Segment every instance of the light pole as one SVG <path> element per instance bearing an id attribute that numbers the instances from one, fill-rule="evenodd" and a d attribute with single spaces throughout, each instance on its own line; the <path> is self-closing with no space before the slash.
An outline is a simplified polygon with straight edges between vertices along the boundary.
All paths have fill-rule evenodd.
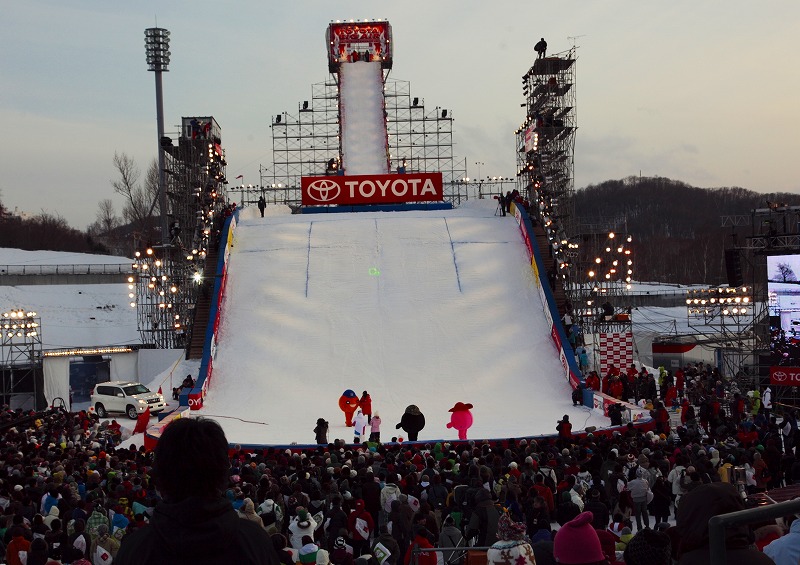
<path id="1" fill-rule="evenodd" d="M 159 197 L 161 233 L 161 241 L 164 246 L 170 241 L 168 230 L 165 163 L 164 150 L 161 143 L 164 133 L 163 99 L 162 90 L 162 72 L 168 71 L 168 65 L 170 60 L 169 41 L 170 32 L 163 28 L 146 28 L 145 33 L 145 42 L 148 70 L 155 72 L 156 101 L 157 117 L 158 141 L 159 189 Z"/>
<path id="2" fill-rule="evenodd" d="M 482 179 L 481 172 L 481 167 L 485 165 L 485 163 L 483 162 L 475 162 L 475 166 L 476 164 L 478 167 L 478 179 Z"/>

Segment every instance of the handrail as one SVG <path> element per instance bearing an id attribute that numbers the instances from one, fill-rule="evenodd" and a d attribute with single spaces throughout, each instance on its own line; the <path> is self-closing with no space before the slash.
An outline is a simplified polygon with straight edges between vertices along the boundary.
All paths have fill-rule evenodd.
<path id="1" fill-rule="evenodd" d="M 800 499 L 786 502 L 764 506 L 713 516 L 709 521 L 710 565 L 724 565 L 727 561 L 726 556 L 725 533 L 726 527 L 764 521 L 786 516 L 800 512 Z"/>
<path id="2" fill-rule="evenodd" d="M 26 264 L 18 265 L 10 264 L 0 265 L 0 277 L 6 275 L 28 275 L 32 276 L 41 275 L 78 275 L 101 274 L 127 274 L 132 273 L 132 262 L 130 263 L 109 263 L 87 264 L 53 264 L 49 265 L 45 264 L 34 265 Z"/>

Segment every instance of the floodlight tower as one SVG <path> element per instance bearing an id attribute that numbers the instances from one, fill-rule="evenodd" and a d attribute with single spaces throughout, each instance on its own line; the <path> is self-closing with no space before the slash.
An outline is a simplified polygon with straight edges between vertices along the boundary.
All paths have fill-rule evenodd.
<path id="1" fill-rule="evenodd" d="M 164 134 L 163 100 L 162 89 L 162 72 L 168 71 L 168 65 L 170 60 L 169 41 L 170 32 L 163 28 L 146 28 L 145 33 L 145 41 L 148 70 L 155 72 L 158 142 L 159 190 L 159 197 L 161 233 L 161 241 L 165 246 L 170 240 L 168 230 L 165 159 L 162 141 Z"/>

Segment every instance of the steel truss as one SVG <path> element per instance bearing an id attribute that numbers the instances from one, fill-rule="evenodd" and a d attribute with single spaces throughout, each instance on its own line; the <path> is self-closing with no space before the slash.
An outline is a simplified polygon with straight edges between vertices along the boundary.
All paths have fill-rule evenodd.
<path id="1" fill-rule="evenodd" d="M 41 394 L 40 387 L 42 380 L 42 353 L 41 320 L 36 313 L 17 308 L 13 308 L 0 314 L 0 405 L 6 405 L 12 408 L 35 409 L 41 408 L 39 398 Z"/>
<path id="2" fill-rule="evenodd" d="M 214 277 L 216 265 L 206 265 L 206 259 L 211 245 L 217 245 L 227 201 L 225 187 L 225 162 L 219 127 L 212 117 L 198 118 L 183 118 L 183 130 L 175 146 L 170 139 L 163 140 L 166 156 L 168 221 L 170 240 L 157 245 L 147 244 L 135 252 L 134 273 L 128 280 L 132 307 L 137 307 L 137 325 L 143 343 L 160 348 L 185 348 L 192 329 L 195 305 L 203 282 L 208 276 Z M 192 123 L 208 124 L 206 129 L 199 132 Z"/>
<path id="3" fill-rule="evenodd" d="M 338 86 L 332 76 L 328 81 L 312 84 L 311 102 L 299 103 L 296 115 L 285 112 L 274 115 L 271 120 L 273 160 L 272 170 L 262 169 L 261 184 L 254 189 L 263 193 L 268 203 L 299 206 L 301 201 L 300 180 L 302 176 L 321 176 L 326 174 L 331 159 L 341 162 Z M 453 149 L 453 117 L 449 110 L 437 106 L 432 110 L 426 108 L 424 102 L 411 95 L 410 82 L 385 78 L 384 89 L 389 150 L 393 169 L 404 165 L 407 172 L 442 172 L 445 189 L 445 200 L 457 204 L 471 196 L 463 182 L 466 175 L 466 162 L 456 158 Z"/>
<path id="4" fill-rule="evenodd" d="M 575 48 L 566 52 L 545 58 L 536 59 L 534 63 L 522 77 L 522 87 L 525 98 L 526 114 L 525 120 L 516 132 L 518 189 L 521 195 L 531 202 L 534 213 L 541 219 L 547 216 L 558 220 L 559 227 L 569 234 L 574 234 L 573 224 L 574 220 L 572 196 L 574 191 L 574 149 L 577 126 L 575 84 Z"/>

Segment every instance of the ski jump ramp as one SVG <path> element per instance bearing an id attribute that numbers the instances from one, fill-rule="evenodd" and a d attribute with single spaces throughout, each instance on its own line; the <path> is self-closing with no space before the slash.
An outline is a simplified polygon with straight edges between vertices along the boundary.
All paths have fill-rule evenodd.
<path id="1" fill-rule="evenodd" d="M 252 209 L 243 209 L 235 233 L 214 359 L 214 379 L 199 414 L 220 421 L 230 441 L 244 445 L 313 444 L 315 421 L 321 417 L 330 422 L 329 441 L 338 438 L 351 442 L 353 436 L 337 403 L 344 390 L 369 391 L 374 409 L 382 418 L 381 441 L 406 434 L 394 428 L 408 405 L 417 405 L 427 420 L 419 440 L 457 440 L 457 431 L 446 426 L 456 402 L 473 403 L 474 424 L 467 434 L 469 439 L 518 437 L 553 433 L 557 420 L 568 413 L 576 432 L 589 425 L 608 426 L 608 420 L 586 407 L 573 407 L 559 356 L 555 349 L 519 227 L 511 217 L 495 217 L 496 202 L 479 200 L 454 210 L 350 213 L 315 215 L 275 215 L 260 218 Z"/>

